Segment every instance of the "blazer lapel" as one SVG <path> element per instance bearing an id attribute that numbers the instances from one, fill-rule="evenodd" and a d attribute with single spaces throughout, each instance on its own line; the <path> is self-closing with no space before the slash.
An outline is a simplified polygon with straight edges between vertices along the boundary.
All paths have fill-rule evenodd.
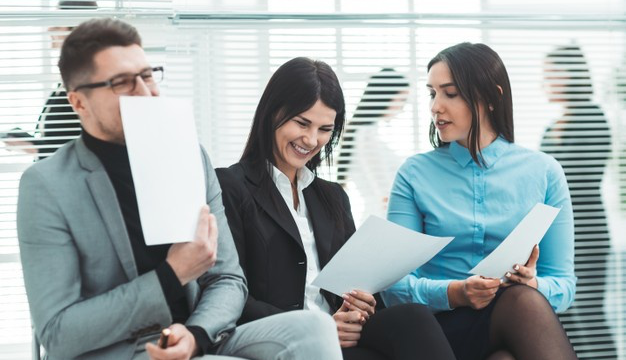
<path id="1" fill-rule="evenodd" d="M 242 167 L 251 188 L 251 192 L 256 201 L 270 217 L 294 239 L 301 248 L 303 248 L 301 237 L 296 224 L 287 205 L 284 201 L 279 191 L 270 179 L 271 185 L 269 191 L 261 187 L 263 172 L 268 172 L 265 168 L 247 163 L 241 162 Z"/>
<path id="2" fill-rule="evenodd" d="M 324 208 L 316 189 L 316 179 L 312 184 L 303 191 L 304 199 L 305 199 L 308 211 L 311 218 L 320 265 L 320 269 L 326 265 L 330 259 L 333 240 L 333 236 L 335 227 L 335 221 Z"/>
<path id="3" fill-rule="evenodd" d="M 87 184 L 96 205 L 107 230 L 110 240 L 113 244 L 124 270 L 129 280 L 136 278 L 138 274 L 128 234 L 123 217 L 117 199 L 115 191 L 104 168 L 96 156 L 86 146 L 81 138 L 76 140 L 76 146 L 79 162 L 90 173 L 86 178 Z"/>

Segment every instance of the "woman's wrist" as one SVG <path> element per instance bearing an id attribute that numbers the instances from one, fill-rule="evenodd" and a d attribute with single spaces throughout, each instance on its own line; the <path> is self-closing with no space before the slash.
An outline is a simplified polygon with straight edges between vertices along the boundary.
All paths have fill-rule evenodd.
<path id="1" fill-rule="evenodd" d="M 465 297 L 463 287 L 464 289 L 464 281 L 460 280 L 455 280 L 450 282 L 448 286 L 447 291 L 449 307 L 453 309 L 458 307 L 465 306 Z"/>

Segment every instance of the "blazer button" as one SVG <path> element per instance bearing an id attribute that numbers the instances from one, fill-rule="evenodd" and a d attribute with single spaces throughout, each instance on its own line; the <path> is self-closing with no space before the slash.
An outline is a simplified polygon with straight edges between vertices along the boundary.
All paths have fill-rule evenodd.
<path id="1" fill-rule="evenodd" d="M 305 261 L 301 261 L 297 263 L 299 264 L 297 265 L 305 265 Z"/>
<path id="2" fill-rule="evenodd" d="M 300 304 L 298 303 L 291 305 L 292 307 L 297 309 L 300 308 Z"/>

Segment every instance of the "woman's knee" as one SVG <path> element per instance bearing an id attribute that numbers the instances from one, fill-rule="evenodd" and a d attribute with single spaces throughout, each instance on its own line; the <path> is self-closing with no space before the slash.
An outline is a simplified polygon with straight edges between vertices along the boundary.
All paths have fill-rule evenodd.
<path id="1" fill-rule="evenodd" d="M 545 296 L 535 289 L 531 287 L 523 285 L 517 285 L 507 288 L 501 296 L 497 304 L 505 303 L 505 306 L 512 311 L 527 309 L 541 309 L 547 307 L 551 308 L 551 307 Z"/>

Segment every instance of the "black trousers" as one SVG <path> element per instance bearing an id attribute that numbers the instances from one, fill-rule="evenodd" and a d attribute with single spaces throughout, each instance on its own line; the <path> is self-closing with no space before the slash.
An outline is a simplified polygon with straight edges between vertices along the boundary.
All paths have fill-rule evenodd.
<path id="1" fill-rule="evenodd" d="M 387 360 L 422 359 L 426 360 L 447 359 L 455 359 L 453 352 L 443 332 L 436 319 L 426 307 L 416 304 L 403 304 L 378 311 L 369 319 L 363 327 L 360 339 L 356 347 L 342 349 L 344 360 Z"/>

